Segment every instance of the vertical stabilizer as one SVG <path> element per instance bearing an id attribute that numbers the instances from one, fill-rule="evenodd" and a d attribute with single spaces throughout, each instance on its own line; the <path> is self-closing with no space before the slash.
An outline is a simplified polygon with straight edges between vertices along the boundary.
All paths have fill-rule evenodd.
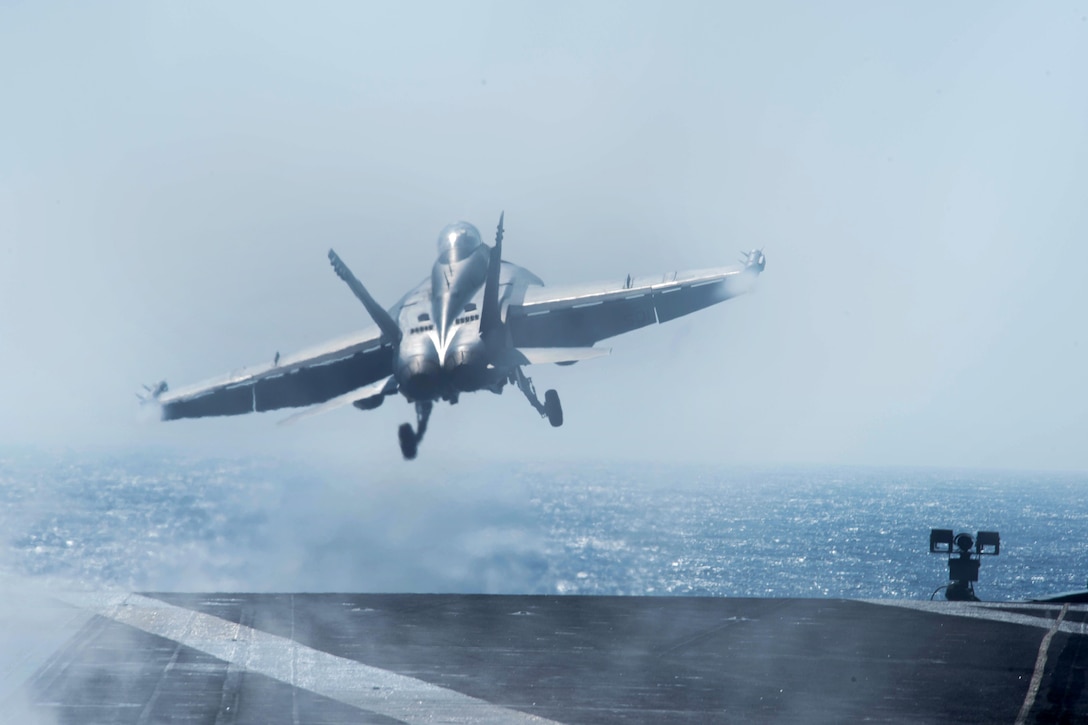
<path id="1" fill-rule="evenodd" d="M 367 310 L 386 338 L 396 344 L 400 342 L 402 334 L 399 326 L 386 310 L 382 308 L 332 249 L 330 249 L 328 255 L 330 261 L 337 275 L 344 281 Z"/>
<path id="2" fill-rule="evenodd" d="M 501 314 L 498 297 L 501 267 L 504 212 L 501 212 L 497 229 L 495 244 L 491 249 L 483 299 L 483 304 L 480 321 L 480 335 L 485 338 L 495 335 L 501 328 Z"/>

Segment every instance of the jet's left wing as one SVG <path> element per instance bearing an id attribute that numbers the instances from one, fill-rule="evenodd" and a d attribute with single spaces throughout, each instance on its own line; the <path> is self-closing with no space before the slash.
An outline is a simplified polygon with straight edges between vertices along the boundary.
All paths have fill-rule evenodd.
<path id="1" fill-rule="evenodd" d="M 281 359 L 277 356 L 274 362 L 240 370 L 220 378 L 174 391 L 165 390 L 153 397 L 161 406 L 163 420 L 212 416 L 234 415 L 322 403 L 376 382 L 391 375 L 394 345 L 382 337 L 381 330 L 375 327 Z"/>
<path id="2" fill-rule="evenodd" d="M 512 343 L 516 348 L 588 347 L 601 340 L 658 322 L 662 323 L 726 300 L 750 290 L 763 265 L 763 253 L 752 252 L 747 264 L 646 277 L 629 278 L 615 282 L 570 288 L 529 287 L 522 303 L 509 305 L 506 315 Z"/>

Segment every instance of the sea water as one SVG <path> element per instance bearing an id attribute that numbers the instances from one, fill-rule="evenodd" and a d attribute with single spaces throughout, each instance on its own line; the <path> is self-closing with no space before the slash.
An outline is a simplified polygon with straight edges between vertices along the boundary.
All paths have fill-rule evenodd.
<path id="1" fill-rule="evenodd" d="M 947 556 L 928 553 L 930 528 L 1000 532 L 1000 555 L 983 557 L 976 591 L 983 600 L 1020 600 L 1085 587 L 1088 571 L 1086 474 L 849 467 L 740 467 L 617 463 L 486 464 L 419 476 L 408 462 L 401 473 L 332 470 L 293 461 L 207 459 L 120 453 L 25 452 L 0 454 L 0 572 L 74 587 L 206 591 L 386 591 L 762 597 L 929 598 L 948 578 Z"/>

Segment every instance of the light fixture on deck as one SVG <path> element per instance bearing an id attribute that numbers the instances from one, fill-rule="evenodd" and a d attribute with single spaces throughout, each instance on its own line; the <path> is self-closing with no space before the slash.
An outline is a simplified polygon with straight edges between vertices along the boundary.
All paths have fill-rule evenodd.
<path id="1" fill-rule="evenodd" d="M 945 587 L 945 598 L 951 601 L 979 601 L 973 590 L 973 582 L 978 581 L 981 556 L 999 555 L 1000 549 L 1000 534 L 995 531 L 979 531 L 974 538 L 968 533 L 954 534 L 953 529 L 931 529 L 930 540 L 930 553 L 948 555 L 949 575 L 949 582 Z"/>

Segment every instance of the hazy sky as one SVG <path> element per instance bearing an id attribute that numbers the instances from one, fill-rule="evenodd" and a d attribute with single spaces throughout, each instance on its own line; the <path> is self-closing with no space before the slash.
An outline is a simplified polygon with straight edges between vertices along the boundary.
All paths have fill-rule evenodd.
<path id="1" fill-rule="evenodd" d="M 677 321 L 614 339 L 610 359 L 529 369 L 538 387 L 560 390 L 567 424 L 553 431 L 516 392 L 476 394 L 437 409 L 416 465 L 437 470 L 450 457 L 688 460 L 766 464 L 817 462 L 1088 469 L 1088 284 L 1088 8 L 1082 3 L 711 3 L 680 5 L 618 3 L 368 4 L 2 3 L 0 21 L 0 443 L 157 446 L 338 456 L 361 467 L 402 467 L 394 428 L 413 414 L 400 398 L 366 414 L 348 408 L 290 426 L 274 425 L 285 413 L 162 424 L 141 420 L 133 393 L 143 381 L 188 384 L 368 325 L 366 313 L 329 268 L 324 252 L 332 245 L 386 306 L 429 273 L 438 229 L 457 218 L 474 222 L 489 238 L 501 209 L 508 215 L 505 255 L 555 285 L 732 263 L 740 250 L 765 245 L 769 264 L 756 293 Z"/>

